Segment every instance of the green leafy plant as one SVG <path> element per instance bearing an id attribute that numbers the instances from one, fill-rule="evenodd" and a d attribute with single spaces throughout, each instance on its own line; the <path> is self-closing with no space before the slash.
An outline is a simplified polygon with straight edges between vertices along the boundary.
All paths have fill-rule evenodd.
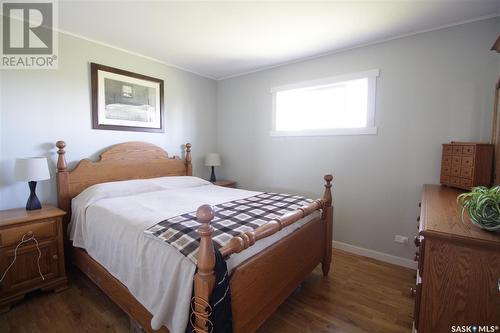
<path id="1" fill-rule="evenodd" d="M 491 188 L 481 186 L 472 188 L 471 192 L 465 193 L 458 196 L 457 201 L 461 208 L 461 218 L 464 223 L 464 213 L 467 212 L 472 222 L 476 225 L 484 229 L 491 231 L 500 231 L 500 186 L 495 186 Z"/>

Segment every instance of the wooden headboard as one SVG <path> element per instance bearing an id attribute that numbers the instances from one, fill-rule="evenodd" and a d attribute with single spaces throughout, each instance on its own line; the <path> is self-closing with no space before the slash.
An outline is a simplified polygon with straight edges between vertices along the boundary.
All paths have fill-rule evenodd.
<path id="1" fill-rule="evenodd" d="M 59 140 L 56 144 L 58 149 L 57 174 L 57 183 L 59 207 L 68 213 L 65 218 L 70 219 L 71 200 L 85 189 L 92 185 L 105 182 L 135 179 L 142 179 L 166 176 L 192 176 L 191 143 L 186 143 L 185 148 L 185 161 L 176 156 L 169 157 L 167 152 L 155 145 L 144 142 L 127 142 L 112 146 L 102 153 L 99 160 L 95 162 L 88 159 L 81 160 L 71 172 L 68 169 L 65 157 L 66 142 Z"/>

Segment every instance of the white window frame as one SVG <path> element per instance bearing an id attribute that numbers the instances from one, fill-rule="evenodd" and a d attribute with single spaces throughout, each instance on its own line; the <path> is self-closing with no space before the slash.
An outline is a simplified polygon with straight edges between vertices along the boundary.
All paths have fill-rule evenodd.
<path id="1" fill-rule="evenodd" d="M 314 80 L 310 80 L 271 88 L 272 100 L 272 129 L 270 133 L 271 136 L 315 136 L 338 135 L 377 135 L 377 128 L 375 124 L 376 82 L 379 75 L 379 69 L 374 69 L 361 72 L 341 75 Z M 358 128 L 342 128 L 320 129 L 289 131 L 280 131 L 276 130 L 276 93 L 282 91 L 332 84 L 340 82 L 354 80 L 364 78 L 368 78 L 367 115 L 367 126 Z"/>

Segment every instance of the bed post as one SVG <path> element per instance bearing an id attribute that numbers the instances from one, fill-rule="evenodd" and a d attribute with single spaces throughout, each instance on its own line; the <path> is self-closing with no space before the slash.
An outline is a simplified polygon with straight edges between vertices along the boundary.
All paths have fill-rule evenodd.
<path id="1" fill-rule="evenodd" d="M 67 231 L 67 227 L 70 220 L 71 214 L 71 199 L 69 193 L 69 174 L 65 158 L 65 151 L 66 143 L 62 140 L 56 142 L 57 152 L 58 156 L 56 173 L 57 183 L 58 206 L 67 213 L 63 217 L 63 224 L 62 226 L 63 230 L 63 234 L 65 257 L 65 262 L 67 265 L 70 261 L 71 254 Z"/>
<path id="2" fill-rule="evenodd" d="M 212 310 L 209 304 L 210 297 L 214 288 L 216 279 L 215 274 L 215 255 L 212 237 L 213 229 L 210 224 L 215 215 L 213 208 L 209 205 L 203 205 L 198 208 L 196 214 L 197 220 L 201 225 L 197 232 L 201 236 L 197 257 L 197 272 L 194 278 L 194 299 L 192 303 L 192 308 L 195 318 L 193 325 L 195 332 L 210 332 L 209 326 L 210 320 L 209 320 Z"/>
<path id="3" fill-rule="evenodd" d="M 57 164 L 57 173 L 56 175 L 57 179 L 57 183 L 58 203 L 59 207 L 66 212 L 65 219 L 67 220 L 70 216 L 70 210 L 69 183 L 69 175 L 67 166 L 65 158 L 65 151 L 66 143 L 63 141 L 57 141 L 56 144 L 58 157 Z"/>
<path id="4" fill-rule="evenodd" d="M 324 220 L 325 224 L 325 244 L 324 255 L 322 263 L 322 271 L 324 276 L 327 277 L 330 269 L 332 253 L 332 234 L 333 212 L 332 199 L 331 186 L 332 188 L 331 182 L 334 177 L 330 174 L 326 174 L 324 177 L 325 183 L 324 187 L 325 187 L 323 198 L 325 202 L 323 209 L 322 219 Z"/>
<path id="5" fill-rule="evenodd" d="M 192 176 L 192 165 L 191 150 L 191 146 L 193 146 L 189 143 L 186 143 L 185 147 L 186 147 L 185 163 L 186 165 L 186 176 Z"/>

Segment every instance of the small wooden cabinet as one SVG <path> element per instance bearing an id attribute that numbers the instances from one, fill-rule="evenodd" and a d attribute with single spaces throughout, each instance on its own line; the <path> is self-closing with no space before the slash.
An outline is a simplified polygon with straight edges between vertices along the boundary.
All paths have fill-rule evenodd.
<path id="1" fill-rule="evenodd" d="M 417 225 L 420 234 L 414 239 L 418 254 L 414 257 L 418 262 L 416 285 L 412 290 L 415 300 L 414 323 L 414 332 L 425 333 L 452 332 L 452 326 L 468 326 L 491 327 L 500 326 L 500 234 L 483 230 L 475 226 L 469 221 L 462 223 L 460 216 L 460 210 L 456 202 L 457 196 L 464 191 L 437 185 L 424 185 L 419 221 Z M 481 332 L 494 332 L 491 330 L 477 330 Z"/>
<path id="2" fill-rule="evenodd" d="M 36 289 L 53 290 L 63 290 L 67 284 L 64 262 L 62 218 L 65 212 L 53 206 L 44 206 L 41 210 L 27 211 L 23 208 L 10 210 L 0 211 L 0 278 L 5 274 L 0 284 L 0 313 L 8 311 L 11 305 L 23 298 L 25 294 Z M 20 244 L 23 240 L 27 242 Z"/>
<path id="3" fill-rule="evenodd" d="M 493 158 L 494 146 L 490 144 L 480 143 L 454 142 L 447 144 L 443 144 L 441 167 L 440 183 L 449 186 L 468 190 L 475 186 L 490 186 L 492 181 L 493 169 Z"/>
<path id="4" fill-rule="evenodd" d="M 213 184 L 219 186 L 232 188 L 236 188 L 236 181 L 230 180 L 218 180 L 213 183 Z"/>

